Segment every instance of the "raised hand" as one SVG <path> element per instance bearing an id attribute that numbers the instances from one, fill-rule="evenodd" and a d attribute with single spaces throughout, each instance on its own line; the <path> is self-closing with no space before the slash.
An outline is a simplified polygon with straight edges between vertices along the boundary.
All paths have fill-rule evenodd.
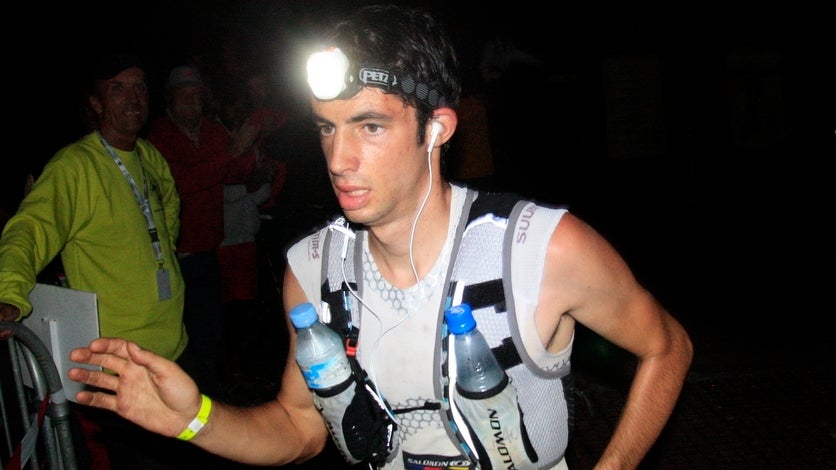
<path id="1" fill-rule="evenodd" d="M 195 416 L 201 405 L 201 397 L 195 381 L 174 362 L 139 347 L 136 343 L 117 338 L 98 338 L 85 347 L 71 351 L 70 360 L 79 363 L 101 366 L 104 370 L 100 371 L 81 368 L 71 368 L 68 374 L 72 380 L 95 387 L 101 390 L 85 390 L 77 393 L 76 399 L 81 404 L 109 410 L 151 431 L 167 436 L 177 436 Z"/>

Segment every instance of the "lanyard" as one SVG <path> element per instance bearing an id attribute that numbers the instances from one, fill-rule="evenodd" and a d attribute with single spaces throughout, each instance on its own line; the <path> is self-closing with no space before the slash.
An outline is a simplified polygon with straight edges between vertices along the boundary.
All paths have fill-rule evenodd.
<path id="1" fill-rule="evenodd" d="M 164 262 L 164 258 L 161 245 L 153 218 L 149 198 L 148 184 L 143 171 L 142 174 L 143 177 L 144 193 L 140 192 L 138 186 L 124 163 L 115 151 L 99 132 L 97 133 L 102 144 L 130 185 L 140 209 L 145 218 L 159 269 L 163 269 Z M 140 167 L 142 169 L 142 160 L 139 147 L 137 145 L 136 150 L 139 157 Z"/>

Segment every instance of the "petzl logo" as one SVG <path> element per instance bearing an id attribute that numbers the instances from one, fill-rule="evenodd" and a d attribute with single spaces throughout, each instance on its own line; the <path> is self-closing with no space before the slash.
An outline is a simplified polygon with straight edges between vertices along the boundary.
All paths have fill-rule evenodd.
<path id="1" fill-rule="evenodd" d="M 360 80 L 366 85 L 389 86 L 389 79 L 390 75 L 388 71 L 377 69 L 364 68 L 360 70 L 359 75 Z"/>

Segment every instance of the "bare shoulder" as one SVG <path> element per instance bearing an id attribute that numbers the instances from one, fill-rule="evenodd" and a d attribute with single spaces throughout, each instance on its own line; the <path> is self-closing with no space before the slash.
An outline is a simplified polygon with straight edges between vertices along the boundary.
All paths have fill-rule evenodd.
<path id="1" fill-rule="evenodd" d="M 551 235 L 545 261 L 543 278 L 537 310 L 537 318 L 543 339 L 561 337 L 564 344 L 568 339 L 567 329 L 577 321 L 601 333 L 616 326 L 623 318 L 624 311 L 635 307 L 639 298 L 647 308 L 648 294 L 636 279 L 625 261 L 609 241 L 587 222 L 570 213 L 566 213 Z"/>
<path id="2" fill-rule="evenodd" d="M 551 236 L 537 313 L 539 323 L 560 334 L 567 323 L 572 324 L 577 321 L 623 348 L 641 356 L 668 349 L 672 340 L 682 344 L 687 343 L 687 335 L 679 324 L 648 290 L 636 278 L 625 260 L 609 241 L 589 224 L 574 215 L 566 214 Z M 548 339 L 550 331 L 543 329 L 540 334 Z"/>
<path id="3" fill-rule="evenodd" d="M 576 276 L 582 276 L 586 274 L 598 276 L 609 273 L 620 276 L 625 275 L 624 270 L 629 271 L 625 262 L 609 241 L 602 236 L 594 227 L 574 214 L 566 212 L 551 235 L 548 249 L 546 263 L 546 270 L 552 269 L 563 275 L 562 279 L 567 280 L 565 276 L 570 280 Z"/>

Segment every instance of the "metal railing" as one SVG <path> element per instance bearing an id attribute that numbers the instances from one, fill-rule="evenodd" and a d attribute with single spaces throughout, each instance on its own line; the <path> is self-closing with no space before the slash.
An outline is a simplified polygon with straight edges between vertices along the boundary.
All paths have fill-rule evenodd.
<path id="1" fill-rule="evenodd" d="M 0 359 L 0 413 L 2 417 L 0 424 L 0 434 L 3 440 L 0 461 L 4 470 L 30 469 L 73 470 L 78 468 L 74 448 L 70 415 L 71 411 L 69 401 L 65 395 L 61 378 L 49 350 L 32 330 L 19 322 L 0 322 L 0 338 L 7 347 L 8 357 Z"/>

